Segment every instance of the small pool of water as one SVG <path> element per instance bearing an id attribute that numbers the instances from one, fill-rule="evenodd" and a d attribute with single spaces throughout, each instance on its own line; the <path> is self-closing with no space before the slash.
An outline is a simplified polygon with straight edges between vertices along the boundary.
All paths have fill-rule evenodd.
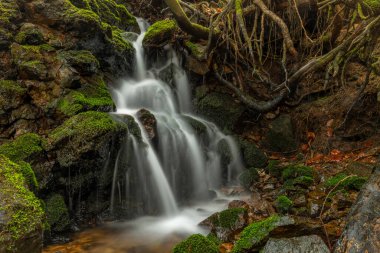
<path id="1" fill-rule="evenodd" d="M 68 243 L 56 245 L 50 245 L 43 249 L 43 253 L 171 253 L 173 246 L 190 235 L 196 233 L 206 234 L 210 231 L 205 230 L 198 226 L 199 222 L 205 219 L 214 213 L 227 208 L 229 202 L 235 199 L 243 199 L 248 196 L 236 196 L 228 197 L 218 193 L 218 198 L 207 203 L 199 203 L 189 208 L 184 208 L 179 214 L 172 217 L 142 217 L 132 221 L 108 223 L 96 228 L 90 229 L 77 233 L 72 236 L 72 240 Z"/>

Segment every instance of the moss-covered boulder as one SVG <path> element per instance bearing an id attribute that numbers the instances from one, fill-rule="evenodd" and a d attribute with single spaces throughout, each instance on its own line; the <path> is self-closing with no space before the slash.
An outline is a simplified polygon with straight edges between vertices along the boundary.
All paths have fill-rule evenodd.
<path id="1" fill-rule="evenodd" d="M 151 47 L 161 47 L 166 44 L 170 42 L 170 41 L 173 37 L 174 33 L 177 31 L 178 27 L 175 21 L 173 20 L 162 20 L 157 22 L 156 22 L 148 28 L 148 29 L 145 34 L 143 41 L 143 46 L 148 48 Z"/>
<path id="2" fill-rule="evenodd" d="M 239 175 L 238 179 L 240 183 L 245 189 L 249 190 L 253 183 L 258 181 L 259 180 L 259 176 L 258 172 L 256 168 L 249 168 L 251 169 L 247 169 L 244 171 Z"/>
<path id="3" fill-rule="evenodd" d="M 297 150 L 298 145 L 295 139 L 293 128 L 292 121 L 290 116 L 284 114 L 275 119 L 269 126 L 269 130 L 265 138 L 265 143 L 270 151 L 283 152 L 291 152 Z"/>
<path id="4" fill-rule="evenodd" d="M 94 55 L 90 52 L 86 50 L 70 50 L 68 51 L 62 51 L 58 54 L 58 58 L 62 60 L 62 61 L 76 69 L 78 72 L 84 75 L 88 75 L 95 74 L 98 70 L 100 66 L 98 61 Z"/>
<path id="5" fill-rule="evenodd" d="M 67 167 L 75 165 L 81 167 L 85 167 L 94 163 L 100 163 L 99 160 L 104 162 L 108 154 L 108 150 L 111 148 L 112 138 L 117 137 L 121 138 L 127 134 L 127 127 L 125 124 L 115 121 L 109 114 L 102 112 L 89 111 L 78 114 L 72 117 L 66 121 L 60 126 L 51 132 L 48 136 L 48 143 L 45 148 L 48 150 L 55 150 L 57 155 L 57 160 L 61 167 Z M 84 161 L 90 162 L 90 164 L 84 164 Z"/>
<path id="6" fill-rule="evenodd" d="M 232 253 L 236 253 L 253 252 L 258 251 L 259 247 L 263 245 L 267 240 L 271 232 L 275 229 L 280 227 L 294 224 L 294 220 L 293 220 L 286 216 L 282 217 L 277 215 L 273 215 L 265 219 L 251 224 L 244 229 L 241 234 L 239 239 L 236 242 L 232 251 Z"/>
<path id="7" fill-rule="evenodd" d="M 18 82 L 11 80 L 0 80 L 0 114 L 2 114 L 6 111 L 10 109 L 14 109 L 21 105 L 22 104 L 26 94 L 27 90 L 21 86 Z"/>
<path id="8" fill-rule="evenodd" d="M 234 240 L 234 236 L 242 230 L 247 223 L 248 216 L 247 209 L 238 207 L 234 208 L 231 208 L 214 214 L 205 220 L 200 224 L 203 226 L 207 226 L 211 230 L 211 234 L 213 234 L 217 237 L 219 241 L 226 242 Z"/>
<path id="9" fill-rule="evenodd" d="M 28 133 L 18 137 L 14 140 L 10 142 L 4 144 L 0 146 L 0 154 L 6 156 L 13 161 L 17 162 L 27 160 L 33 156 L 35 156 L 39 153 L 43 151 L 42 145 L 43 139 L 39 135 L 32 133 Z"/>
<path id="10" fill-rule="evenodd" d="M 240 138 L 238 143 L 239 143 L 241 149 L 242 157 L 244 162 L 247 167 L 252 167 L 261 168 L 265 167 L 265 166 L 267 162 L 267 158 L 265 154 L 258 148 L 256 144 L 245 139 Z"/>
<path id="11" fill-rule="evenodd" d="M 25 45 L 39 45 L 44 43 L 44 37 L 39 27 L 33 24 L 29 23 L 24 23 L 15 37 L 15 41 L 20 44 Z"/>
<path id="12" fill-rule="evenodd" d="M 40 200 L 36 198 L 34 194 L 28 189 L 26 181 L 24 177 L 19 171 L 21 170 L 20 166 L 14 163 L 4 156 L 0 154 L 0 242 L 0 251 L 5 253 L 18 252 L 39 253 L 42 249 L 42 228 L 44 216 L 44 212 L 41 206 Z"/>
<path id="13" fill-rule="evenodd" d="M 32 60 L 34 61 L 26 61 L 19 64 L 19 74 L 22 79 L 37 80 L 46 80 L 48 76 L 48 70 L 44 63 L 40 61 L 36 60 Z"/>
<path id="14" fill-rule="evenodd" d="M 70 223 L 69 215 L 67 207 L 64 200 L 63 196 L 62 196 L 58 194 L 54 194 L 46 199 L 46 212 L 47 222 L 49 225 L 50 231 L 55 232 L 61 232 L 65 230 L 68 226 Z"/>
<path id="15" fill-rule="evenodd" d="M 205 86 L 199 86 L 196 90 L 196 97 L 194 103 L 197 113 L 205 117 L 209 120 L 213 122 L 217 125 L 223 130 L 230 131 L 235 127 L 238 122 L 244 111 L 244 107 L 233 98 L 231 94 L 225 93 L 223 89 L 223 91 L 211 91 Z"/>
<path id="16" fill-rule="evenodd" d="M 62 98 L 58 101 L 57 109 L 62 113 L 67 116 L 72 116 L 80 112 L 93 110 L 106 112 L 111 111 L 114 105 L 110 94 L 106 85 L 104 81 L 101 77 L 96 76 L 86 79 L 81 79 L 77 81 L 80 87 L 76 89 L 67 89 L 67 95 Z"/>
<path id="17" fill-rule="evenodd" d="M 17 4 L 16 1 L 12 0 L 2 0 L 0 3 L 0 49 L 4 49 L 8 48 L 11 43 L 13 37 L 13 33 L 15 29 L 15 24 L 17 24 L 21 17 L 21 13 Z"/>
<path id="18" fill-rule="evenodd" d="M 218 247 L 215 243 L 215 242 L 200 234 L 195 234 L 190 236 L 190 237 L 176 245 L 173 250 L 173 253 L 217 253 L 219 252 Z"/>

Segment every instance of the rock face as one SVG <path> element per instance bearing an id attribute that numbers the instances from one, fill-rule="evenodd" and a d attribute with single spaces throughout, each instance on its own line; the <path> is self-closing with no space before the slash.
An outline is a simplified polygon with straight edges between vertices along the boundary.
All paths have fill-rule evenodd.
<path id="1" fill-rule="evenodd" d="M 315 235 L 311 235 L 309 236 L 305 236 L 289 238 L 284 238 L 278 239 L 270 238 L 267 243 L 263 249 L 262 253 L 328 253 L 330 252 L 328 248 L 321 238 Z"/>
<path id="2" fill-rule="evenodd" d="M 42 227 L 44 216 L 44 212 L 42 208 L 40 200 L 28 189 L 27 182 L 22 172 L 22 166 L 14 163 L 4 156 L 0 154 L 0 183 L 1 187 L 0 194 L 0 252 L 8 253 L 15 252 L 24 252 L 39 253 L 42 249 Z"/>
<path id="3" fill-rule="evenodd" d="M 367 252 L 377 252 L 380 248 L 380 220 L 378 210 L 379 210 L 380 196 L 380 170 L 378 167 L 370 178 L 366 185 L 362 189 L 359 195 L 356 203 L 352 207 L 348 217 L 347 224 L 339 240 L 336 245 L 334 252 L 337 253 L 344 253 L 348 252 L 352 253 Z"/>

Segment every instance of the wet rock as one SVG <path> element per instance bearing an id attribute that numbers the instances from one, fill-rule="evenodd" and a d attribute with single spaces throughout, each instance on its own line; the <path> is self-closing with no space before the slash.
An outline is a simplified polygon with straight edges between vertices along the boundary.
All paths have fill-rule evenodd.
<path id="1" fill-rule="evenodd" d="M 142 109 L 138 111 L 137 116 L 141 123 L 142 123 L 147 134 L 149 139 L 152 140 L 157 136 L 157 122 L 155 117 L 152 113 L 145 109 Z"/>
<path id="2" fill-rule="evenodd" d="M 309 236 L 305 236 L 289 238 L 284 238 L 278 239 L 270 238 L 261 252 L 265 253 L 330 253 L 329 249 L 320 237 L 315 235 L 311 235 Z"/>
<path id="3" fill-rule="evenodd" d="M 256 168 L 251 168 L 244 171 L 239 175 L 238 179 L 240 183 L 245 189 L 249 190 L 253 183 L 258 181 L 259 180 L 259 176 L 258 172 Z"/>
<path id="4" fill-rule="evenodd" d="M 63 231 L 68 228 L 70 222 L 68 210 L 66 204 L 65 204 L 63 196 L 62 196 L 58 194 L 54 194 L 46 199 L 46 209 L 47 221 L 49 225 L 50 231 L 55 232 L 59 232 Z"/>
<path id="5" fill-rule="evenodd" d="M 263 245 L 269 237 L 271 232 L 277 228 L 278 228 L 294 224 L 294 220 L 290 217 L 286 216 L 281 217 L 277 215 L 274 215 L 266 219 L 253 223 L 246 227 L 245 227 L 240 236 L 240 239 L 237 240 L 232 251 L 234 253 L 241 253 L 249 251 L 254 251 L 259 249 L 261 245 Z"/>
<path id="6" fill-rule="evenodd" d="M 27 90 L 21 86 L 18 82 L 11 80 L 0 80 L 0 114 L 7 110 L 16 108 L 22 104 L 24 100 Z"/>
<path id="7" fill-rule="evenodd" d="M 203 226 L 207 226 L 210 229 L 212 234 L 215 234 L 218 239 L 223 242 L 226 242 L 234 240 L 234 236 L 243 229 L 247 222 L 247 210 L 244 208 L 231 208 L 214 214 L 199 224 Z"/>
<path id="8" fill-rule="evenodd" d="M 290 116 L 284 114 L 273 120 L 269 127 L 271 127 L 265 138 L 265 142 L 268 147 L 271 151 L 282 152 L 291 152 L 297 150 L 297 143 L 295 139 L 293 128 L 292 121 Z"/>
<path id="9" fill-rule="evenodd" d="M 39 45 L 44 43 L 44 37 L 38 26 L 34 24 L 28 23 L 24 23 L 20 29 L 18 33 L 15 38 L 15 41 L 20 44 L 25 45 Z"/>
<path id="10" fill-rule="evenodd" d="M 380 205 L 380 170 L 378 167 L 370 178 L 366 185 L 364 185 L 358 197 L 357 201 L 352 208 L 347 218 L 347 224 L 339 240 L 336 245 L 334 252 L 336 253 L 351 252 L 355 253 L 364 252 L 377 252 L 380 247 L 380 221 L 378 209 L 380 210 L 379 203 Z"/>
<path id="11" fill-rule="evenodd" d="M 0 154 L 0 183 L 1 187 L 0 196 L 0 230 L 2 231 L 0 235 L 0 252 L 8 253 L 15 252 L 22 252 L 39 253 L 42 249 L 42 224 L 44 217 L 44 212 L 41 206 L 41 203 L 32 192 L 28 190 L 26 181 L 23 175 L 20 173 L 21 167 L 14 163 L 4 156 Z"/>
<path id="12" fill-rule="evenodd" d="M 234 98 L 229 94 L 222 91 L 218 91 L 208 92 L 208 88 L 205 86 L 201 86 L 196 89 L 197 96 L 196 94 L 195 107 L 197 112 L 213 122 L 217 125 L 223 130 L 232 130 L 237 123 L 239 119 L 243 113 L 245 109 L 241 104 L 234 100 Z"/>
<path id="13" fill-rule="evenodd" d="M 46 80 L 48 76 L 48 71 L 44 63 L 43 63 L 39 61 L 27 61 L 20 64 L 19 65 L 19 72 L 20 78 L 24 79 L 39 80 Z"/>
<path id="14" fill-rule="evenodd" d="M 176 32 L 178 28 L 176 22 L 173 20 L 164 20 L 156 22 L 154 24 L 149 27 L 145 34 L 143 41 L 143 46 L 147 48 L 152 47 L 161 47 L 169 43 L 169 42 L 173 37 L 174 33 Z"/>
<path id="15" fill-rule="evenodd" d="M 256 146 L 256 144 L 244 139 L 240 138 L 238 142 L 241 148 L 243 159 L 244 162 L 247 167 L 252 167 L 261 168 L 265 167 L 265 166 L 267 162 L 267 158 L 265 154 Z"/>
<path id="16" fill-rule="evenodd" d="M 58 56 L 61 60 L 78 71 L 80 73 L 83 75 L 91 75 L 97 73 L 98 70 L 100 66 L 98 61 L 94 55 L 90 52 L 85 50 L 74 51 L 76 50 L 71 50 L 69 51 L 61 51 Z"/>
<path id="17" fill-rule="evenodd" d="M 206 253 L 204 252 L 211 253 L 217 253 L 219 252 L 218 247 L 213 241 L 202 235 L 198 234 L 195 234 L 190 236 L 190 237 L 176 245 L 173 250 L 173 253 Z"/>

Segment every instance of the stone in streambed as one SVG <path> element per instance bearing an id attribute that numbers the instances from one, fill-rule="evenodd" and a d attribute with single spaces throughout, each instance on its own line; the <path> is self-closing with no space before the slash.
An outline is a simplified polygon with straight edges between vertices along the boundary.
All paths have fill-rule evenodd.
<path id="1" fill-rule="evenodd" d="M 264 253 L 329 253 L 330 251 L 326 245 L 320 237 L 316 235 L 311 235 L 309 236 L 305 236 L 289 238 L 279 238 L 281 239 L 270 238 L 261 252 Z"/>

